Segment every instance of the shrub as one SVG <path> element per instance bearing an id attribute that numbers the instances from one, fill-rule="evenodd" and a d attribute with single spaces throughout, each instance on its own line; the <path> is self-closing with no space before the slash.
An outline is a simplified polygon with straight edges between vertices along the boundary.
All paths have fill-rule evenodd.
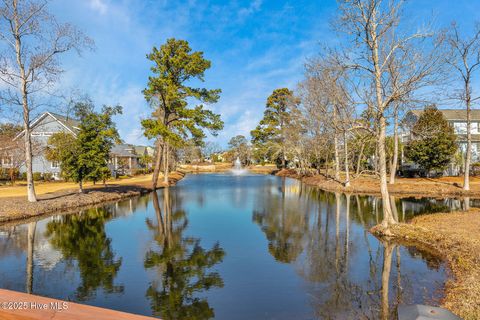
<path id="1" fill-rule="evenodd" d="M 33 172 L 33 179 L 34 181 L 38 181 L 42 180 L 42 173 L 40 172 Z"/>
<path id="2" fill-rule="evenodd" d="M 44 181 L 52 181 L 53 179 L 53 174 L 48 172 L 46 173 L 44 173 L 43 176 L 42 175 Z"/>
<path id="3" fill-rule="evenodd" d="M 148 171 L 148 169 L 138 168 L 140 169 L 132 169 L 132 175 L 142 175 L 147 173 Z"/>

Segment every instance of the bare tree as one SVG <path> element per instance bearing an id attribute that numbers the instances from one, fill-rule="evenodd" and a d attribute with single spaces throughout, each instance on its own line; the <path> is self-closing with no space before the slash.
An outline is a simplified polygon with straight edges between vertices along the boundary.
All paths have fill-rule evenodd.
<path id="1" fill-rule="evenodd" d="M 470 37 L 461 37 L 456 23 L 452 23 L 451 28 L 447 36 L 447 42 L 452 53 L 446 61 L 455 71 L 462 84 L 462 88 L 456 93 L 455 98 L 460 101 L 465 105 L 467 122 L 466 127 L 467 144 L 466 148 L 465 157 L 464 183 L 463 190 L 470 190 L 469 178 L 472 149 L 471 134 L 471 112 L 472 104 L 480 98 L 480 96 L 475 96 L 472 87 L 472 82 L 475 72 L 479 70 L 480 64 L 480 24 L 476 25 L 473 35 Z"/>
<path id="2" fill-rule="evenodd" d="M 355 75 L 350 78 L 358 80 L 357 93 L 360 100 L 373 112 L 377 134 L 378 161 L 380 180 L 380 188 L 383 205 L 383 215 L 382 226 L 387 233 L 388 227 L 396 222 L 393 217 L 387 185 L 387 167 L 385 142 L 388 112 L 391 108 L 394 102 L 410 95 L 417 90 L 432 83 L 432 79 L 440 58 L 432 54 L 427 57 L 423 55 L 421 45 L 424 40 L 432 37 L 432 33 L 418 32 L 406 36 L 399 32 L 399 25 L 401 21 L 401 8 L 404 2 L 403 0 L 340 0 L 340 17 L 338 27 L 341 31 L 351 36 L 354 44 L 349 53 L 349 59 L 348 66 Z M 395 59 L 400 70 L 397 85 L 390 86 L 391 79 L 388 68 L 390 60 Z"/>
<path id="3" fill-rule="evenodd" d="M 6 85 L 7 89 L 3 91 L 1 97 L 5 104 L 21 107 L 23 118 L 25 153 L 25 162 L 27 182 L 28 201 L 33 202 L 37 201 L 34 187 L 32 167 L 32 145 L 30 133 L 30 117 L 36 103 L 41 100 L 41 95 L 47 92 L 52 88 L 62 71 L 58 59 L 59 55 L 72 49 L 79 51 L 83 46 L 92 46 L 92 41 L 69 24 L 61 24 L 47 11 L 48 0 L 3 0 L 0 4 L 0 39 L 3 45 L 2 55 L 0 59 L 0 80 Z"/>
<path id="4" fill-rule="evenodd" d="M 309 93 L 305 96 L 314 102 L 311 106 L 319 111 L 315 112 L 321 117 L 324 126 L 329 128 L 333 142 L 334 156 L 335 180 L 340 181 L 340 153 L 341 141 L 343 141 L 343 147 L 345 178 L 344 184 L 347 188 L 350 185 L 348 140 L 349 132 L 352 126 L 354 111 L 348 91 L 346 83 L 344 68 L 342 64 L 338 63 L 339 59 L 332 51 L 327 57 L 321 58 L 310 62 L 307 66 L 307 78 L 305 88 Z"/>

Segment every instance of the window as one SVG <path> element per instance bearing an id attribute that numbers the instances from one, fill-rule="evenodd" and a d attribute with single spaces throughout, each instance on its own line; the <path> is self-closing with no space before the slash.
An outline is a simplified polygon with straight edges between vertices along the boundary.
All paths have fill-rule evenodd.
<path id="1" fill-rule="evenodd" d="M 456 134 L 466 134 L 467 130 L 466 122 L 455 122 L 454 125 L 454 130 Z"/>
<path id="2" fill-rule="evenodd" d="M 473 134 L 477 134 L 478 132 L 478 122 L 472 122 L 471 124 L 471 128 L 470 132 Z"/>
<path id="3" fill-rule="evenodd" d="M 58 161 L 52 161 L 51 166 L 52 170 L 53 169 L 59 168 L 59 164 Z"/>
<path id="4" fill-rule="evenodd" d="M 11 157 L 5 157 L 1 159 L 2 161 L 0 162 L 4 165 L 11 165 L 12 163 L 13 162 Z"/>

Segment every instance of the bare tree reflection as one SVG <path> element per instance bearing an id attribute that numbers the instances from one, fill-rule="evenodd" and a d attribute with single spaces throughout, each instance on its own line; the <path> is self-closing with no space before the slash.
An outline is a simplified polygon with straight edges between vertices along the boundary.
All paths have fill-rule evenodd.
<path id="1" fill-rule="evenodd" d="M 36 225 L 36 221 L 28 223 L 27 244 L 27 252 L 26 275 L 26 292 L 29 294 L 33 293 L 33 283 L 34 261 L 34 247 L 35 237 Z"/>

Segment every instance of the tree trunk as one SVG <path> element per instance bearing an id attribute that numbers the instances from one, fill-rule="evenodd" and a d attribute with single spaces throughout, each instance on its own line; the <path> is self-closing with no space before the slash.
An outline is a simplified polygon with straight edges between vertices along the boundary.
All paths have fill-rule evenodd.
<path id="1" fill-rule="evenodd" d="M 334 165 L 335 169 L 334 176 L 335 180 L 340 181 L 340 169 L 339 158 L 338 139 L 337 134 L 335 131 L 334 138 Z"/>
<path id="2" fill-rule="evenodd" d="M 166 183 L 168 187 L 168 185 L 169 179 L 168 181 L 169 167 L 169 147 L 167 142 L 165 142 L 164 145 L 164 183 Z"/>
<path id="3" fill-rule="evenodd" d="M 344 185 L 346 186 L 344 187 L 349 187 L 350 185 L 349 163 L 348 156 L 348 150 L 347 137 L 347 133 L 345 129 L 344 134 L 344 156 L 345 174 L 346 176 Z"/>
<path id="4" fill-rule="evenodd" d="M 359 155 L 357 161 L 356 171 L 356 175 L 359 175 L 361 170 L 361 163 L 363 156 L 364 149 L 365 147 L 365 143 L 362 142 L 360 149 Z"/>
<path id="5" fill-rule="evenodd" d="M 23 114 L 25 147 L 25 160 L 27 184 L 27 194 L 29 202 L 36 202 L 37 200 L 34 185 L 32 163 L 32 149 L 30 131 L 30 110 L 28 102 L 28 97 L 27 82 L 25 70 L 25 66 L 22 60 L 22 47 L 19 27 L 20 29 L 19 20 L 20 17 L 17 11 L 17 5 L 15 2 L 14 9 L 16 14 L 13 27 L 14 31 L 16 58 L 20 74 Z"/>
<path id="6" fill-rule="evenodd" d="M 27 188 L 28 202 L 36 202 L 37 200 L 34 184 L 33 176 L 32 159 L 33 158 L 32 151 L 31 134 L 30 129 L 29 110 L 26 85 L 26 81 L 22 80 L 22 87 L 23 109 L 24 130 L 25 134 L 24 136 L 25 144 L 25 164 L 26 168 Z M 23 67 L 22 69 L 22 74 L 24 74 Z"/>
<path id="7" fill-rule="evenodd" d="M 377 39 L 376 27 L 371 32 L 371 36 L 373 40 L 372 55 L 372 60 L 375 72 L 374 76 L 376 101 L 378 116 L 378 138 L 377 142 L 378 156 L 378 162 L 380 178 L 380 189 L 382 197 L 383 213 L 382 225 L 385 230 L 387 230 L 391 224 L 395 224 L 395 220 L 393 218 L 388 189 L 387 184 L 387 170 L 385 146 L 386 129 L 385 108 L 382 96 L 383 93 L 381 81 L 382 77 L 382 73 L 380 64 L 378 51 L 379 51 Z M 376 21 L 375 10 L 373 13 L 372 21 Z"/>
<path id="8" fill-rule="evenodd" d="M 163 148 L 161 145 L 161 141 L 159 137 L 156 142 L 157 146 L 156 155 L 153 173 L 152 182 L 152 188 L 153 190 L 157 189 L 158 180 L 160 172 L 160 168 L 162 160 Z"/>
<path id="9" fill-rule="evenodd" d="M 394 138 L 393 151 L 393 155 L 390 170 L 390 177 L 389 184 L 394 184 L 395 182 L 396 173 L 398 162 L 398 151 L 399 147 L 398 138 L 398 113 L 397 106 L 395 106 L 394 119 L 394 135 L 393 140 Z"/>
<path id="10" fill-rule="evenodd" d="M 380 115 L 380 124 L 378 142 L 379 163 L 380 185 L 380 189 L 382 197 L 383 213 L 382 225 L 386 230 L 391 225 L 396 223 L 393 217 L 387 184 L 386 158 L 385 149 L 385 140 L 386 122 L 384 117 Z"/>
<path id="11" fill-rule="evenodd" d="M 84 193 L 83 184 L 83 180 L 80 180 L 79 183 L 79 193 Z"/>
<path id="12" fill-rule="evenodd" d="M 339 159 L 338 140 L 338 135 L 336 125 L 336 120 L 337 116 L 336 113 L 336 109 L 334 106 L 333 111 L 333 120 L 335 128 L 334 129 L 334 152 L 335 172 L 335 177 L 334 175 L 335 180 L 340 181 L 340 166 Z"/>
<path id="13" fill-rule="evenodd" d="M 471 152 L 471 106 L 469 88 L 469 84 L 467 84 L 466 106 L 467 108 L 467 144 L 466 151 L 465 162 L 464 181 L 463 190 L 470 190 L 469 177 L 470 172 Z"/>

